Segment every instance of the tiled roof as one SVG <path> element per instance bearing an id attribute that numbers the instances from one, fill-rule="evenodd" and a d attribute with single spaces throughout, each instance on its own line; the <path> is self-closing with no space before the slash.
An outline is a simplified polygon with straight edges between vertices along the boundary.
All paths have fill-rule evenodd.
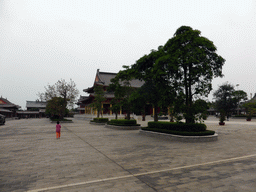
<path id="1" fill-rule="evenodd" d="M 6 99 L 1 97 L 0 100 L 2 100 L 3 104 L 7 104 L 14 105 L 14 104 L 7 100 L 7 97 Z M 1 103 L 1 102 L 0 101 L 0 103 Z"/>
<path id="2" fill-rule="evenodd" d="M 26 101 L 26 107 L 29 108 L 46 108 L 47 102 L 33 101 Z"/>
<path id="3" fill-rule="evenodd" d="M 81 103 L 89 98 L 89 96 L 80 96 L 80 98 L 79 98 L 77 103 L 76 104 L 78 105 L 83 104 Z"/>
<path id="4" fill-rule="evenodd" d="M 100 85 L 109 86 L 111 83 L 111 79 L 112 79 L 118 74 L 116 73 L 100 72 L 98 70 L 97 76 L 98 74 L 98 81 L 95 82 L 95 83 Z M 139 88 L 140 87 L 144 84 L 144 81 L 141 81 L 137 79 L 135 79 L 130 81 L 131 85 L 131 87 Z"/>
<path id="5" fill-rule="evenodd" d="M 0 98 L 0 108 L 18 108 L 16 109 L 21 108 L 19 105 L 16 105 L 7 100 L 7 97 L 6 99 L 1 97 Z"/>
<path id="6" fill-rule="evenodd" d="M 12 111 L 6 109 L 0 108 L 0 112 L 12 113 Z"/>
<path id="7" fill-rule="evenodd" d="M 109 86 L 111 83 L 111 79 L 112 79 L 117 75 L 116 73 L 100 72 L 98 70 L 97 77 L 98 75 L 98 80 L 96 79 L 95 83 L 100 85 Z"/>

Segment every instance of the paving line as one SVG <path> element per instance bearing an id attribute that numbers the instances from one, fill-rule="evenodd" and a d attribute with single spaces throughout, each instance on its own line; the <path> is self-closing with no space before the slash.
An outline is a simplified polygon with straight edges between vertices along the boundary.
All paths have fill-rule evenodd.
<path id="1" fill-rule="evenodd" d="M 102 182 L 115 180 L 127 178 L 135 177 L 153 174 L 158 173 L 166 172 L 170 171 L 183 169 L 201 166 L 207 165 L 211 165 L 221 163 L 225 163 L 233 161 L 245 159 L 253 157 L 256 157 L 256 154 L 251 154 L 253 155 L 250 155 L 238 157 L 227 159 L 215 161 L 204 163 L 191 165 L 173 168 L 155 171 L 141 173 L 135 174 L 109 178 L 101 179 L 90 181 L 83 182 L 70 184 L 63 185 L 51 187 L 44 188 L 32 190 L 26 191 L 29 192 L 38 192 L 50 190 L 63 188 L 77 186 L 81 185 L 97 183 Z"/>

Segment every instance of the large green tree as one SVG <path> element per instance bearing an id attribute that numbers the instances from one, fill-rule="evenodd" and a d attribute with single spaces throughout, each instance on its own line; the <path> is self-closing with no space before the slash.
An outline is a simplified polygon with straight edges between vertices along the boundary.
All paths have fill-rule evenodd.
<path id="1" fill-rule="evenodd" d="M 194 30 L 188 26 L 181 26 L 175 33 L 173 38 L 169 39 L 164 46 L 159 46 L 157 50 L 152 50 L 151 53 L 140 58 L 130 69 L 130 74 L 134 75 L 137 78 L 144 80 L 145 82 L 150 81 L 152 86 L 156 88 L 155 93 L 155 97 L 156 103 L 152 103 L 155 107 L 167 105 L 173 109 L 177 113 L 181 113 L 186 120 L 186 123 L 194 123 L 196 119 L 195 108 L 197 108 L 197 104 L 195 100 L 208 95 L 212 89 L 212 79 L 215 77 L 222 77 L 222 67 L 224 64 L 225 60 L 216 53 L 217 49 L 213 43 L 213 42 L 202 36 L 200 30 Z M 154 118 L 157 122 L 157 117 Z"/>
<path id="2" fill-rule="evenodd" d="M 208 95 L 212 89 L 212 85 L 211 82 L 214 77 L 222 77 L 222 67 L 224 64 L 225 60 L 220 56 L 216 53 L 217 49 L 213 42 L 205 37 L 201 36 L 201 32 L 198 30 L 194 30 L 188 26 L 182 26 L 176 30 L 173 38 L 169 39 L 163 48 L 165 55 L 158 60 L 158 64 L 162 69 L 164 67 L 169 75 L 170 81 L 171 86 L 175 89 L 177 89 L 179 93 L 181 88 L 184 95 L 183 111 L 182 111 L 187 123 L 194 123 L 195 119 L 193 103 L 196 97 L 208 96 Z"/>

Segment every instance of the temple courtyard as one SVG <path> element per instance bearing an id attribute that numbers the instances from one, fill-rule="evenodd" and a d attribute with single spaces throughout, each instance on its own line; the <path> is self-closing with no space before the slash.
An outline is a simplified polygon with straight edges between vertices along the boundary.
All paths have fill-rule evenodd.
<path id="1" fill-rule="evenodd" d="M 37 119 L 8 120 L 5 125 L 0 126 L 0 191 L 6 192 L 11 191 L 25 191 L 34 192 L 45 191 L 49 192 L 64 191 L 88 192 L 99 191 L 117 192 L 128 191 L 140 192 L 163 191 L 217 191 L 256 191 L 256 119 L 248 122 L 244 119 L 230 119 L 225 126 L 218 126 L 218 118 L 212 117 L 205 121 L 209 130 L 216 130 L 219 140 L 211 142 L 186 143 L 182 142 L 147 136 L 136 130 L 118 130 L 105 127 L 101 125 L 91 125 L 88 119 L 81 117 L 73 119 L 73 123 L 62 124 L 61 138 L 56 140 L 55 125 L 45 118 Z M 143 126 L 147 123 L 139 121 Z"/>

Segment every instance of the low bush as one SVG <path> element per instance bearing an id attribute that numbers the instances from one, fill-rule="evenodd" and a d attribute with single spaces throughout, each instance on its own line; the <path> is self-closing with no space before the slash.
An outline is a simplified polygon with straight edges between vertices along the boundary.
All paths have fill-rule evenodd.
<path id="1" fill-rule="evenodd" d="M 101 123 L 105 123 L 108 122 L 108 118 L 94 118 L 91 122 Z"/>
<path id="2" fill-rule="evenodd" d="M 206 125 L 204 124 L 194 123 L 186 124 L 188 123 L 183 123 L 165 122 L 148 122 L 148 127 L 151 128 L 155 128 L 161 130 L 161 129 L 173 131 L 186 132 L 202 132 L 206 131 Z"/>
<path id="3" fill-rule="evenodd" d="M 110 125 L 125 126 L 139 126 L 139 123 L 138 125 L 136 120 L 117 119 L 113 119 L 107 123 Z"/>
<path id="4" fill-rule="evenodd" d="M 245 118 L 249 116 L 247 115 L 236 115 L 233 117 L 244 117 Z M 256 117 L 256 115 L 252 115 L 252 117 Z"/>
<path id="5" fill-rule="evenodd" d="M 215 133 L 215 131 L 209 130 L 198 132 L 190 132 L 180 131 L 168 130 L 164 129 L 150 128 L 146 127 L 148 128 L 142 128 L 142 130 L 149 131 L 164 133 L 177 135 L 188 136 L 201 136 L 214 135 Z"/>

